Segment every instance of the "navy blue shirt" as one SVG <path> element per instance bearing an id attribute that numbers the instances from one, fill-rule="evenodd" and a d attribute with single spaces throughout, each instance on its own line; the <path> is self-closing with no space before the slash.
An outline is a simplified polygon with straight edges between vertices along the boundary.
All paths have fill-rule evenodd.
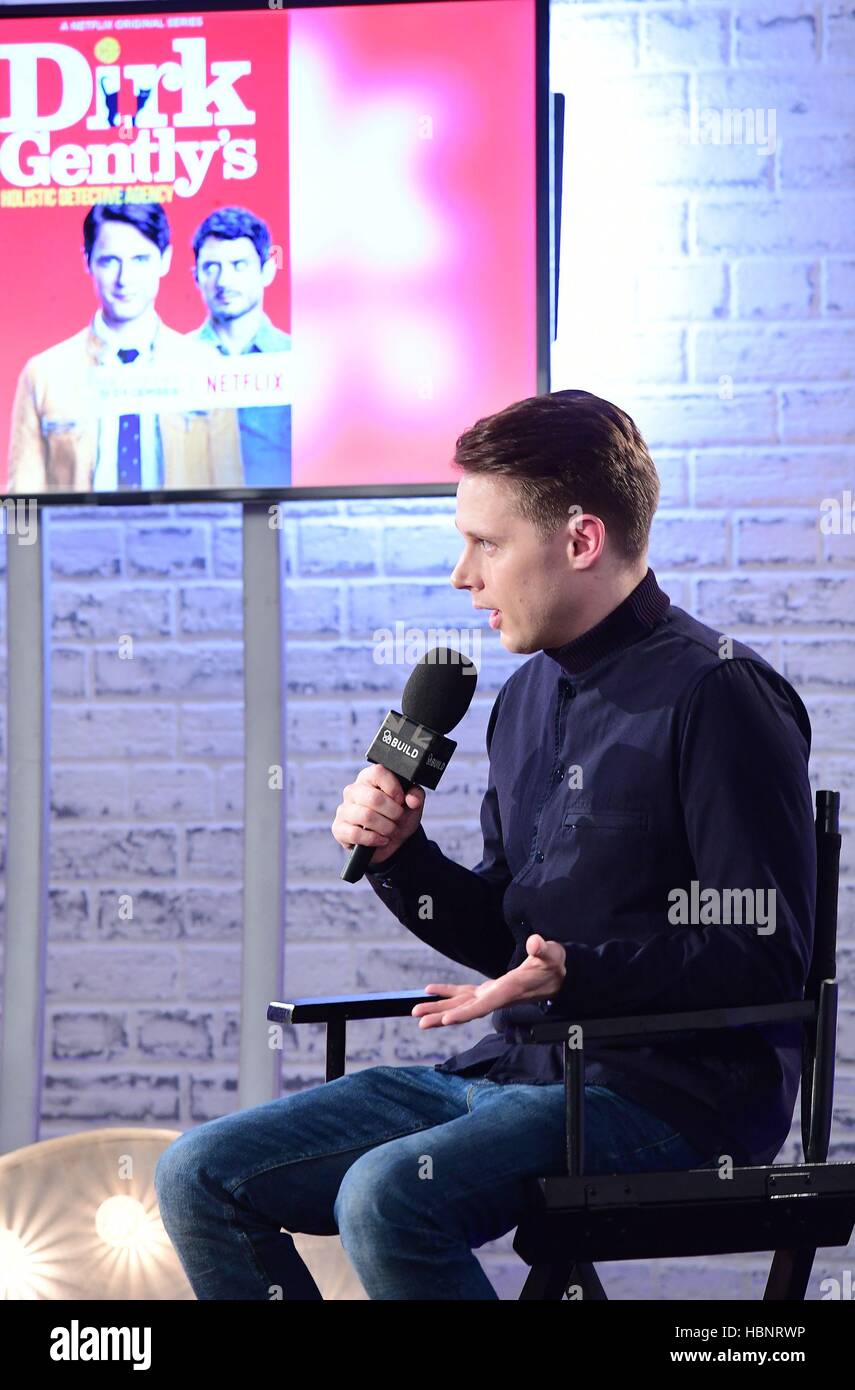
<path id="1" fill-rule="evenodd" d="M 553 1084 L 563 1079 L 563 1044 L 520 1044 L 515 1028 L 547 1016 L 566 1019 L 774 1003 L 802 998 L 812 951 L 816 879 L 814 813 L 808 771 L 811 731 L 806 709 L 793 687 L 751 648 L 697 621 L 668 600 L 650 569 L 635 590 L 599 624 L 564 646 L 539 652 L 513 672 L 494 701 L 487 728 L 488 786 L 481 808 L 484 854 L 472 870 L 448 858 L 420 826 L 398 851 L 365 875 L 376 893 L 410 932 L 451 959 L 494 979 L 525 960 L 525 939 L 534 932 L 564 944 L 566 977 L 554 999 L 510 1006 L 492 1014 L 493 1033 L 435 1069 L 507 1083 Z M 585 1047 L 586 1083 L 608 1086 L 669 1122 L 708 1158 L 727 1152 L 738 1163 L 771 1163 L 789 1134 L 800 1077 L 801 1026 L 791 1023 L 668 1035 L 650 1046 L 594 1040 Z M 432 921 L 419 916 L 419 899 L 432 895 Z"/>

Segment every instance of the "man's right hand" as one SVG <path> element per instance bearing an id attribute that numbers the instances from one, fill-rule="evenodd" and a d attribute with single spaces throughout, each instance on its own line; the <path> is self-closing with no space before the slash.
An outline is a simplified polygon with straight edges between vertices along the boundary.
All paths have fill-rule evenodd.
<path id="1" fill-rule="evenodd" d="M 414 832 L 420 823 L 425 797 L 424 788 L 412 786 L 405 795 L 396 775 L 379 764 L 371 764 L 359 773 L 355 782 L 343 788 L 343 802 L 337 808 L 331 834 L 345 849 L 351 850 L 356 843 L 378 847 L 369 862 L 372 867 L 391 857 Z"/>

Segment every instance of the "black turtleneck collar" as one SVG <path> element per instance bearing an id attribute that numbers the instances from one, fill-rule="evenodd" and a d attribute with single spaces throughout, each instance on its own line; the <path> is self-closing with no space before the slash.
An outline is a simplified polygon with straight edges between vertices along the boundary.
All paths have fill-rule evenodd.
<path id="1" fill-rule="evenodd" d="M 616 608 L 597 624 L 576 638 L 557 648 L 544 648 L 545 654 L 555 660 L 568 675 L 580 674 L 604 657 L 646 635 L 659 623 L 670 604 L 670 599 L 659 587 L 652 569 L 648 568 L 645 576 L 636 587 Z"/>

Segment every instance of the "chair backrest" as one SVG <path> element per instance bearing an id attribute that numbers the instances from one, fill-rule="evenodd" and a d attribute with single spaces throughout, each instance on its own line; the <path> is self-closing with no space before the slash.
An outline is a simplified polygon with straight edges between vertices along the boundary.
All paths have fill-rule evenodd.
<path id="1" fill-rule="evenodd" d="M 840 792 L 822 789 L 816 792 L 816 812 L 815 827 L 817 858 L 815 921 L 812 958 L 805 989 L 805 998 L 817 999 L 819 980 L 836 978 L 836 969 L 839 863 L 842 838 L 839 829 Z"/>
<path id="2" fill-rule="evenodd" d="M 840 793 L 822 788 L 817 791 L 815 827 L 817 859 L 816 902 L 812 958 L 805 986 L 805 998 L 814 1001 L 817 1007 L 816 1021 L 803 1029 L 801 1080 L 801 1136 L 805 1161 L 825 1162 L 827 1158 L 832 1120 L 837 1024 L 838 985 L 836 979 L 836 956 L 840 851 L 842 839 L 839 829 Z"/>

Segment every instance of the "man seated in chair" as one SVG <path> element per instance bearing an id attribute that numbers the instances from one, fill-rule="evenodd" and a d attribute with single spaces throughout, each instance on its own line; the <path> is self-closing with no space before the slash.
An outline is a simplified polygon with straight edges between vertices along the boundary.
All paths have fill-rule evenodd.
<path id="1" fill-rule="evenodd" d="M 533 1200 L 533 1179 L 566 1171 L 562 1044 L 521 1044 L 514 1029 L 538 1020 L 673 1012 L 794 1000 L 802 996 L 812 949 L 816 863 L 807 712 L 792 686 L 758 653 L 672 604 L 647 563 L 648 539 L 660 492 L 657 473 L 639 430 L 621 408 L 576 389 L 524 400 L 476 423 L 457 440 L 457 524 L 464 546 L 449 581 L 486 611 L 507 652 L 529 654 L 499 689 L 487 723 L 488 784 L 481 808 L 483 856 L 471 870 L 446 856 L 421 825 L 425 794 L 372 763 L 345 788 L 331 830 L 341 847 L 375 846 L 367 876 L 374 892 L 412 935 L 485 979 L 474 983 L 429 982 L 435 1000 L 412 1009 L 421 1029 L 447 1029 L 492 1014 L 493 1031 L 471 1048 L 434 1065 L 375 1066 L 205 1124 L 181 1137 L 161 1157 L 157 1179 L 163 1219 L 198 1298 L 319 1298 L 288 1231 L 339 1235 L 370 1299 L 496 1299 L 474 1250 L 517 1226 Z M 800 1074 L 800 1024 L 659 1036 L 647 1045 L 593 1042 L 585 1048 L 585 1173 L 771 1163 L 789 1134 Z M 698 598 L 707 610 L 717 603 L 718 587 L 700 582 Z"/>

